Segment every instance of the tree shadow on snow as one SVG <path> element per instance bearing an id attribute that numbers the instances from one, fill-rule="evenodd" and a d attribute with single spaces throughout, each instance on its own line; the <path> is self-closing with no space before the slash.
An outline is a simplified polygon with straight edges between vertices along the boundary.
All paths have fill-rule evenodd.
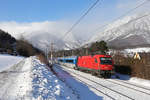
<path id="1" fill-rule="evenodd" d="M 116 71 L 115 76 L 114 74 L 111 78 L 115 79 L 124 80 L 130 80 L 130 76 L 132 71 L 131 67 L 126 65 L 115 65 L 115 73 Z"/>

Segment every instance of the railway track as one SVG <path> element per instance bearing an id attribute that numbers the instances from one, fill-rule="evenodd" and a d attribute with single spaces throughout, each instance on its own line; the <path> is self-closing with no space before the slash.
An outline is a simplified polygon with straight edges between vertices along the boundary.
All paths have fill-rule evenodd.
<path id="1" fill-rule="evenodd" d="M 132 98 L 124 94 L 110 88 L 106 86 L 104 86 L 104 85 L 92 80 L 85 77 L 72 71 L 68 70 L 70 72 L 75 75 L 71 75 L 83 83 L 92 88 L 93 88 L 99 92 L 103 94 L 113 100 L 116 100 L 116 97 L 120 96 L 118 97 L 120 98 L 124 98 L 125 99 L 126 97 L 126 100 L 134 100 L 134 98 Z M 110 91 L 106 93 L 106 91 L 102 91 L 103 89 L 102 88 L 104 88 L 108 91 Z M 111 95 L 112 93 L 116 95 L 113 96 L 109 95 L 109 94 L 111 90 Z M 82 81 L 84 80 L 83 79 L 87 81 L 91 81 L 87 83 L 88 82 Z M 94 85 L 96 86 L 94 86 L 88 83 L 96 84 Z M 97 88 L 97 86 L 100 87 L 100 88 Z M 80 79 L 81 77 L 82 79 L 82 80 Z M 59 68 L 58 66 L 57 68 Z M 72 69 L 71 67 L 70 69 Z M 66 68 L 65 70 L 67 70 Z"/>
<path id="2" fill-rule="evenodd" d="M 138 91 L 142 93 L 144 93 L 148 95 L 150 95 L 150 89 L 140 86 L 130 83 L 120 80 L 112 79 L 114 80 L 110 79 L 105 79 L 105 81 L 111 82 L 115 84 L 117 84 L 121 86 L 123 86 L 127 88 L 132 89 Z M 144 91 L 142 91 L 138 89 L 135 89 L 138 88 L 139 88 L 143 90 Z M 73 69 L 73 68 L 65 66 L 68 68 Z M 130 87 L 132 86 L 135 87 L 135 88 Z M 126 86 L 126 85 L 130 85 L 131 86 Z M 123 83 L 123 84 L 122 85 L 122 83 Z M 146 91 L 148 92 L 145 92 Z"/>
<path id="3" fill-rule="evenodd" d="M 107 79 L 103 80 L 114 84 L 117 85 L 119 85 L 125 88 L 127 88 L 131 90 L 133 90 L 137 92 L 137 91 L 143 94 L 148 95 L 150 96 L 150 89 L 149 89 L 139 86 L 133 84 L 132 83 L 132 87 L 128 85 L 131 85 L 131 84 L 126 82 L 125 81 L 123 85 L 120 80 L 119 83 L 117 80 Z M 66 69 L 64 70 L 67 70 L 73 74 L 74 74 L 73 78 L 74 77 L 84 83 L 89 86 L 90 85 L 86 83 L 77 77 L 83 78 L 85 80 L 86 78 L 86 81 L 89 81 L 93 83 L 94 84 L 96 84 L 96 86 L 100 86 L 114 92 L 115 93 L 119 95 L 127 98 L 131 100 L 136 100 L 134 98 L 124 94 L 113 89 L 109 88 L 106 86 L 97 82 L 86 77 L 76 73 L 73 71 Z M 66 67 L 70 69 L 74 69 L 73 68 L 65 66 Z M 126 86 L 125 82 L 126 83 L 128 84 Z M 112 99 L 115 97 L 111 98 Z M 133 87 L 134 85 L 134 89 Z"/>
<path id="4" fill-rule="evenodd" d="M 118 82 L 118 80 L 113 80 L 111 79 L 111 80 L 108 80 L 106 79 L 105 81 L 111 82 L 115 84 L 121 85 L 120 86 L 123 86 L 127 88 L 146 94 L 150 96 L 150 89 L 146 89 L 146 88 L 139 86 L 136 85 L 136 86 L 134 86 L 133 83 L 132 86 L 127 86 L 127 85 L 131 85 L 130 83 L 127 83 L 127 82 Z M 140 88 L 140 90 L 135 88 Z M 125 83 L 125 84 L 122 84 L 122 83 Z M 135 87 L 134 89 L 133 87 Z M 146 90 L 147 92 L 145 92 Z M 141 90 L 141 89 L 143 89 Z M 143 91 L 142 91 L 143 90 Z"/>
<path id="5" fill-rule="evenodd" d="M 115 98 L 102 91 L 101 90 L 96 88 L 97 87 L 94 87 L 91 85 L 85 82 L 73 75 L 71 75 L 80 81 L 81 82 L 85 84 L 91 88 L 92 88 L 101 93 L 113 100 L 117 100 Z"/>
<path id="6" fill-rule="evenodd" d="M 122 80 L 114 79 L 112 80 L 111 78 L 111 81 L 115 81 L 126 84 L 137 87 L 143 89 L 148 90 L 146 91 L 150 91 L 150 88 L 147 88 L 142 86 L 136 85 L 132 83 L 126 82 Z"/>
<path id="7" fill-rule="evenodd" d="M 87 83 L 76 77 L 76 79 L 77 79 L 81 82 L 85 84 L 89 87 L 92 88 L 100 93 L 104 95 L 112 100 L 116 100 L 116 99 L 104 92 L 99 89 L 98 89 Z M 72 75 L 70 76 L 74 77 L 76 76 Z M 59 68 L 58 65 L 57 68 Z M 61 68 L 61 70 L 62 70 L 62 69 Z"/>

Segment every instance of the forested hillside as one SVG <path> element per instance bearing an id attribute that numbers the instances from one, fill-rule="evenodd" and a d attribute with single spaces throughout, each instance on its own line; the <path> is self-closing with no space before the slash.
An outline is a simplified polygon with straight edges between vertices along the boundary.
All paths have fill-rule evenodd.
<path id="1" fill-rule="evenodd" d="M 0 52 L 2 53 L 6 52 L 11 54 L 12 53 L 15 51 L 16 39 L 6 32 L 5 32 L 2 30 L 0 30 Z"/>
<path id="2" fill-rule="evenodd" d="M 29 43 L 29 42 L 22 38 L 23 39 L 17 40 L 8 33 L 2 30 L 0 30 L 0 53 L 6 54 L 19 55 L 26 56 L 30 56 L 35 55 L 35 54 L 40 52 L 41 51 L 36 48 L 32 46 L 33 45 Z"/>

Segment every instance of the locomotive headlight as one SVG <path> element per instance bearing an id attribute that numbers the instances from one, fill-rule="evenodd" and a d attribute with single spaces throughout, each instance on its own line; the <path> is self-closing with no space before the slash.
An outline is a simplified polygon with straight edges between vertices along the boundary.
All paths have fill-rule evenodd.
<path id="1" fill-rule="evenodd" d="M 106 69 L 110 67 L 106 66 L 105 69 L 106 67 Z"/>

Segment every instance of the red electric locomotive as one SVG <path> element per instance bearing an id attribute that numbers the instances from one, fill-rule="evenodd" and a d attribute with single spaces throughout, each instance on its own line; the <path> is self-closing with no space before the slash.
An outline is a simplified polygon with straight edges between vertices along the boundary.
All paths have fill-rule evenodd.
<path id="1" fill-rule="evenodd" d="M 77 58 L 77 62 L 75 70 L 76 69 L 87 70 L 91 72 L 93 73 L 91 74 L 96 74 L 101 77 L 101 76 L 104 77 L 109 77 L 107 78 L 111 77 L 112 74 L 114 74 L 114 64 L 112 59 L 110 55 L 95 55 L 91 56 L 80 56 Z"/>

